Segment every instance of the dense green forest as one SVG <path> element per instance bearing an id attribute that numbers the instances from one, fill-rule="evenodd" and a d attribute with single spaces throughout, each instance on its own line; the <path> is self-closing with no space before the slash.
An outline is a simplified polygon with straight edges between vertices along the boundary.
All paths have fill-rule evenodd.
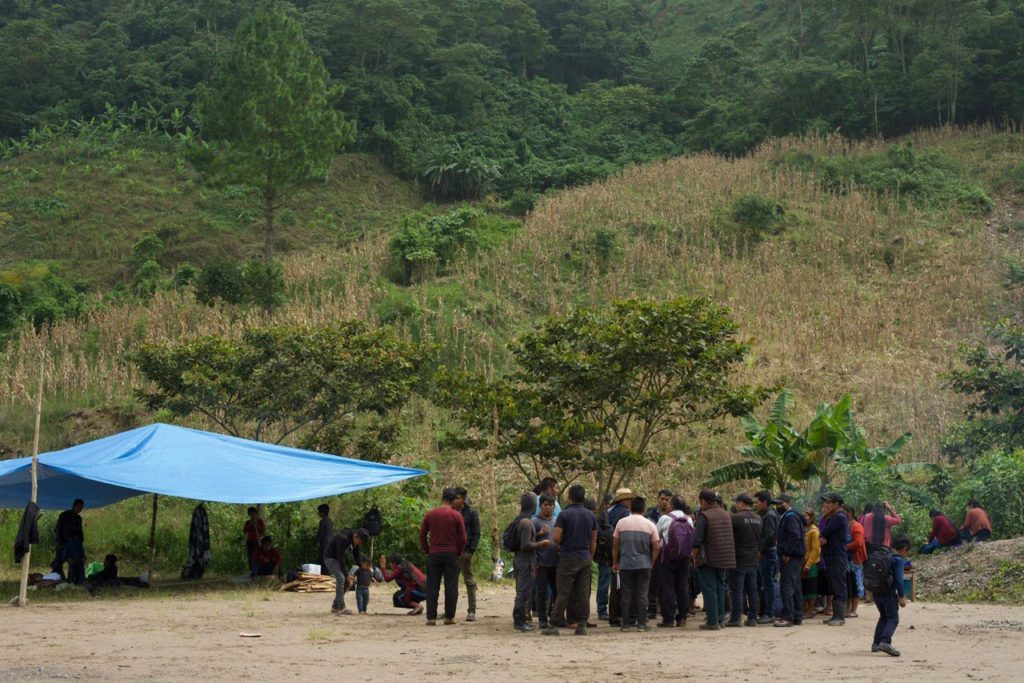
<path id="1" fill-rule="evenodd" d="M 623 165 L 698 150 L 740 155 L 771 135 L 838 131 L 846 136 L 897 135 L 921 127 L 954 123 L 1019 121 L 1024 114 L 1024 3 L 1020 0 L 722 0 L 299 0 L 288 4 L 339 90 L 334 105 L 356 124 L 356 148 L 378 155 L 401 176 L 419 179 L 442 199 L 494 194 L 513 199 L 512 209 L 529 209 L 537 192 L 592 181 Z M 109 106 L 129 114 L 134 125 L 176 132 L 199 129 L 195 106 L 242 18 L 252 12 L 255 0 L 68 0 L 59 4 L 34 0 L 0 0 L 0 138 L 21 138 L 34 128 L 66 125 L 102 114 Z"/>

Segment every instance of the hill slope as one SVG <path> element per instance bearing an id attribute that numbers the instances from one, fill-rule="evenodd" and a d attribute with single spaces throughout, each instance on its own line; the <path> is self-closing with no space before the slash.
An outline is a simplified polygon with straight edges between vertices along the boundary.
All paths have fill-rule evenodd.
<path id="1" fill-rule="evenodd" d="M 290 239 L 298 250 L 284 258 L 290 300 L 273 316 L 273 321 L 320 324 L 347 317 L 383 320 L 439 344 L 443 360 L 475 367 L 505 367 L 505 343 L 542 317 L 577 304 L 598 305 L 614 297 L 707 295 L 728 304 L 754 347 L 745 379 L 792 387 L 806 416 L 817 402 L 853 391 L 861 419 L 878 442 L 912 430 L 911 457 L 934 457 L 941 436 L 961 410 L 957 397 L 942 389 L 940 375 L 953 364 L 956 345 L 978 337 L 983 322 L 1004 313 L 1012 303 L 1001 286 L 1004 257 L 1020 253 L 1014 187 L 1003 182 L 1019 169 L 1024 137 L 982 130 L 962 133 L 923 133 L 894 151 L 881 142 L 850 146 L 840 140 L 775 141 L 749 157 L 727 160 L 703 154 L 630 169 L 593 186 L 563 192 L 542 202 L 510 241 L 457 262 L 448 275 L 401 288 L 389 281 L 387 240 L 397 215 L 416 202 L 409 191 L 392 188 L 389 196 L 373 186 L 346 199 L 376 216 L 373 227 L 342 249 L 332 245 L 313 220 L 298 221 Z M 267 319 L 262 312 L 200 306 L 187 292 L 161 292 L 148 301 L 104 307 L 55 327 L 50 344 L 50 388 L 61 398 L 50 406 L 52 419 L 71 408 L 119 403 L 139 380 L 124 353 L 141 340 L 168 340 L 201 333 L 234 333 Z M 23 417 L 37 362 L 38 340 L 27 331 L 10 346 L 0 367 L 0 399 L 8 444 L 25 439 L 31 422 Z M 730 455 L 741 437 L 732 424 L 724 437 L 693 442 L 676 435 L 661 445 L 681 456 L 644 475 L 652 479 L 689 480 Z M 444 418 L 428 405 L 419 405 L 408 425 L 409 451 L 435 452 L 431 421 Z M 741 197 L 752 195 L 769 203 L 772 221 L 768 229 L 744 228 L 735 210 Z M 860 178 L 866 186 L 835 193 L 824 188 L 851 168 L 876 169 Z M 993 214 L 977 214 L 978 182 L 1006 198 Z M 896 177 L 906 193 L 899 201 L 875 193 L 870 186 Z M 196 187 L 181 190 L 196 203 L 181 218 L 209 216 Z M 150 225 L 142 220 L 123 226 L 117 243 L 128 244 Z M 69 198 L 88 216 L 95 197 L 92 190 Z M 67 249 L 70 262 L 93 260 L 88 252 Z M 218 238 L 206 235 L 194 248 L 207 250 Z M 910 180 L 932 193 L 912 194 Z M 61 249 L 43 240 L 34 249 Z M 98 198 L 96 211 L 106 210 L 107 200 Z M 238 244 L 245 244 L 245 232 L 234 232 Z M 318 203 L 339 200 L 316 194 Z M 370 163 L 351 156 L 345 163 Z"/>

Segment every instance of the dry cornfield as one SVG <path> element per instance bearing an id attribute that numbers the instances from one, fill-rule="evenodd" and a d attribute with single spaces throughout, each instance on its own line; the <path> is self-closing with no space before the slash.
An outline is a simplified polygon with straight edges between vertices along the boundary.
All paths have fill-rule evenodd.
<path id="1" fill-rule="evenodd" d="M 786 385 L 796 392 L 801 420 L 819 403 L 852 391 L 861 421 L 877 443 L 909 430 L 916 436 L 906 455 L 915 459 L 937 457 L 939 438 L 962 413 L 963 401 L 942 388 L 941 375 L 954 364 L 957 345 L 980 339 L 984 322 L 1005 313 L 1014 302 L 1001 286 L 1004 259 L 1021 251 L 1011 236 L 997 230 L 998 217 L 984 220 L 950 211 L 923 211 L 855 190 L 841 195 L 827 193 L 801 172 L 776 164 L 790 149 L 835 154 L 884 148 L 885 142 L 851 143 L 836 137 L 771 141 L 749 157 L 728 160 L 708 155 L 682 157 L 626 170 L 591 186 L 560 192 L 540 202 L 517 235 L 499 248 L 467 257 L 442 281 L 408 287 L 421 313 L 405 332 L 435 341 L 449 357 L 476 368 L 501 368 L 506 364 L 505 342 L 540 318 L 580 304 L 597 305 L 612 298 L 707 295 L 729 306 L 754 350 L 741 373 L 743 381 Z M 30 405 L 41 347 L 47 346 L 47 393 L 90 396 L 95 403 L 125 398 L 141 379 L 124 358 L 139 341 L 165 341 L 208 333 L 234 335 L 251 325 L 269 322 L 265 313 L 199 306 L 189 295 L 164 292 L 145 303 L 110 306 L 55 326 L 46 341 L 26 330 L 10 347 L 0 370 L 0 405 Z M 342 318 L 376 319 L 375 308 L 394 287 L 384 281 L 388 235 L 374 234 L 341 251 L 307 251 L 284 258 L 290 300 L 272 315 L 273 322 L 318 325 Z M 677 456 L 639 476 L 644 485 L 668 478 L 692 480 L 695 468 L 730 458 L 742 435 L 731 423 L 722 437 L 673 438 L 661 446 Z M 785 231 L 747 246 L 720 230 L 734 197 L 751 192 L 776 199 L 785 209 Z M 939 130 L 913 135 L 914 145 L 959 150 L 983 146 L 991 152 L 974 160 L 979 174 L 992 173 L 993 159 L 1014 154 L 1020 135 L 985 130 Z M 407 443 L 420 453 L 437 450 L 432 430 L 444 416 L 428 403 L 417 402 Z M 597 230 L 613 231 L 621 249 L 603 262 L 589 250 Z M 437 285 L 460 286 L 466 301 L 453 303 L 438 294 Z"/>

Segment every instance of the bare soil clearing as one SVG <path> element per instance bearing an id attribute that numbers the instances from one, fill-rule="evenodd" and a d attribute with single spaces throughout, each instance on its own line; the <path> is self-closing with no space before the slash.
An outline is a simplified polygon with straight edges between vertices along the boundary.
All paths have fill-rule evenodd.
<path id="1" fill-rule="evenodd" d="M 331 595 L 254 592 L 177 596 L 166 599 L 99 599 L 65 603 L 38 602 L 23 610 L 4 607 L 0 640 L 0 680 L 287 680 L 310 681 L 338 677 L 380 681 L 437 679 L 455 676 L 480 680 L 604 680 L 706 679 L 709 672 L 735 680 L 760 678 L 773 670 L 794 681 L 820 672 L 831 680 L 853 681 L 904 680 L 1017 680 L 1024 660 L 1024 607 L 915 603 L 902 612 L 895 643 L 904 654 L 899 660 L 869 651 L 876 611 L 868 605 L 843 628 L 824 627 L 818 619 L 784 631 L 765 626 L 700 633 L 693 619 L 686 629 L 655 629 L 648 633 L 622 633 L 603 623 L 584 639 L 564 630 L 558 638 L 512 632 L 510 615 L 513 593 L 507 586 L 482 589 L 477 623 L 461 623 L 455 626 L 426 627 L 422 617 L 410 617 L 390 608 L 390 593 L 379 589 L 371 594 L 370 616 L 333 617 L 329 613 Z"/>

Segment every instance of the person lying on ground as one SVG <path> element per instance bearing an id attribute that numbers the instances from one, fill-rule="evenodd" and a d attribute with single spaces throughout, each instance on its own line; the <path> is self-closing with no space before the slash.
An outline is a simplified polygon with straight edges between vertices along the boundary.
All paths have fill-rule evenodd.
<path id="1" fill-rule="evenodd" d="M 425 590 L 426 578 L 422 571 L 411 562 L 404 559 L 401 554 L 395 553 L 386 558 L 381 554 L 380 561 L 380 567 L 385 582 L 395 581 L 400 589 L 393 594 L 393 605 L 397 608 L 411 609 L 407 614 L 412 617 L 420 614 L 424 611 L 423 602 L 427 599 Z"/>

